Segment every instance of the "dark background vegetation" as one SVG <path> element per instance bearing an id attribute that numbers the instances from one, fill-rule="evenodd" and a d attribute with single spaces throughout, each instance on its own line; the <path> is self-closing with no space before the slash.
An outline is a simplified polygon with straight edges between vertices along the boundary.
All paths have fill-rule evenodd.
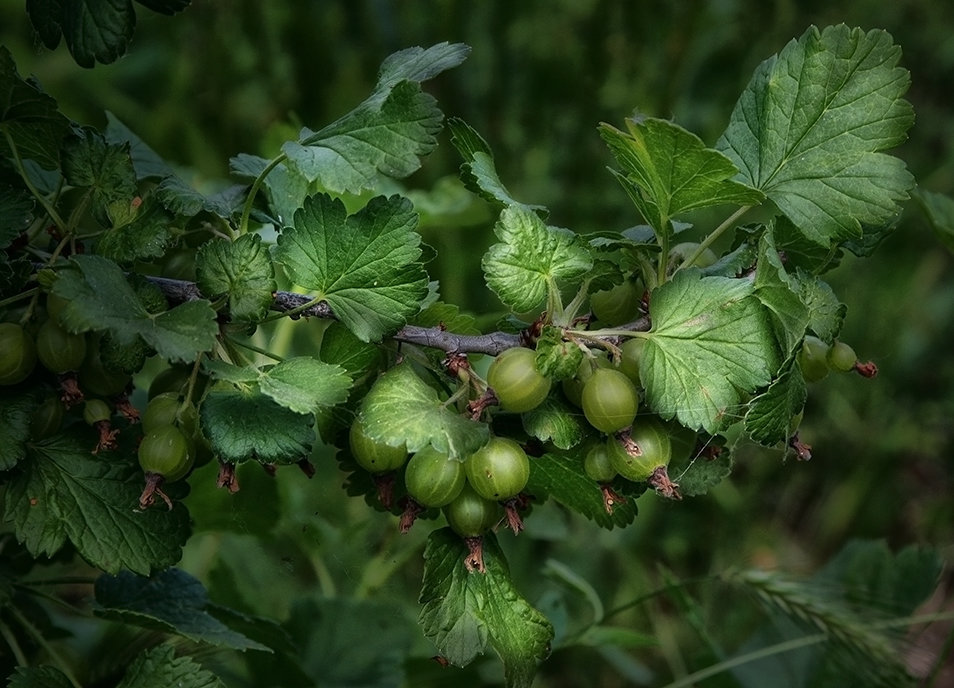
<path id="1" fill-rule="evenodd" d="M 22 74 L 34 73 L 72 119 L 101 126 L 108 108 L 162 155 L 211 187 L 226 178 L 228 157 L 245 151 L 270 157 L 302 125 L 321 128 L 367 96 L 382 58 L 403 47 L 461 40 L 474 48 L 465 64 L 427 85 L 446 114 L 461 117 L 482 133 L 494 150 L 501 176 L 517 198 L 550 207 L 552 223 L 584 232 L 628 227 L 641 221 L 606 169 L 611 159 L 595 129 L 600 120 L 618 125 L 634 111 L 670 118 L 714 144 L 754 67 L 814 23 L 886 28 L 902 48 L 918 122 L 899 151 L 924 189 L 954 194 L 954 3 L 923 0 L 829 2 L 536 0 L 485 2 L 290 1 L 202 0 L 174 19 L 142 12 L 130 53 L 115 64 L 81 71 L 63 48 L 53 52 L 36 49 L 20 2 L 0 6 L 0 40 L 12 50 Z M 664 568 L 683 580 L 736 566 L 756 565 L 804 574 L 815 570 L 852 538 L 881 538 L 895 549 L 912 543 L 936 545 L 949 562 L 954 556 L 954 260 L 930 234 L 915 204 L 909 203 L 895 233 L 869 261 L 846 260 L 829 280 L 849 308 L 843 338 L 882 370 L 875 380 L 835 374 L 812 388 L 802 431 L 815 456 L 809 463 L 784 462 L 779 451 L 749 449 L 739 452 L 734 476 L 706 496 L 671 505 L 646 495 L 636 524 L 623 532 L 605 532 L 545 509 L 517 544 L 503 536 L 518 583 L 532 601 L 545 606 L 556 578 L 538 574 L 547 559 L 571 566 L 611 609 L 661 584 Z M 343 495 L 333 461 L 319 452 L 320 475 L 310 483 L 290 475 L 271 485 L 252 473 L 232 505 L 203 485 L 212 477 L 201 473 L 191 480 L 198 530 L 183 565 L 206 580 L 214 598 L 265 616 L 284 618 L 295 596 L 317 591 L 346 605 L 375 599 L 414 619 L 423 533 L 398 540 L 392 520 Z M 541 685 L 614 685 L 696 669 L 698 640 L 684 610 L 656 602 L 613 618 L 654 635 L 660 646 L 626 653 L 580 649 L 558 652 L 545 668 Z M 478 214 L 424 228 L 439 257 L 432 269 L 447 299 L 477 313 L 497 308 L 482 285 L 477 258 L 492 239 L 485 216 Z M 444 134 L 441 146 L 407 187 L 427 190 L 456 171 L 459 160 Z M 732 644 L 744 630 L 722 624 L 717 588 L 702 589 L 699 623 Z M 399 651 L 427 657 L 428 643 L 414 636 Z M 495 678 L 492 662 L 469 671 L 473 683 Z M 423 686 L 434 670 L 408 659 Z M 204 495 L 216 508 L 198 506 Z"/>

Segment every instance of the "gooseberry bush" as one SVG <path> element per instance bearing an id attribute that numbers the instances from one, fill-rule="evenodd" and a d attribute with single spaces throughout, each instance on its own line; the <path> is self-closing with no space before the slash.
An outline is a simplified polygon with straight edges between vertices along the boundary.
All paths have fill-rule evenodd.
<path id="1" fill-rule="evenodd" d="M 899 51 L 885 32 L 836 27 L 809 30 L 759 66 L 739 98 L 725 131 L 712 147 L 674 122 L 641 114 L 597 127 L 612 156 L 612 176 L 635 206 L 633 227 L 583 234 L 550 224 L 546 208 L 515 199 L 497 174 L 490 145 L 469 124 L 444 115 L 422 85 L 466 60 L 467 46 L 447 43 L 397 52 L 382 64 L 374 91 L 347 115 L 319 129 L 305 128 L 270 159 L 244 153 L 231 159 L 232 184 L 215 193 L 197 189 L 112 114 L 102 131 L 69 120 L 34 80 L 20 77 L 9 52 L 0 48 L 0 316 L 0 477 L 8 550 L 22 553 L 1 575 L 4 608 L 15 610 L 31 560 L 75 554 L 101 573 L 95 584 L 96 608 L 102 617 L 236 649 L 270 651 L 270 625 L 209 605 L 200 583 L 176 567 L 191 531 L 186 499 L 194 469 L 215 461 L 222 490 L 241 490 L 235 466 L 248 463 L 311 475 L 316 447 L 334 447 L 348 493 L 393 516 L 394 529 L 428 528 L 419 622 L 443 662 L 462 667 L 490 648 L 500 655 L 508 686 L 528 686 L 555 639 L 552 622 L 524 598 L 510 574 L 500 539 L 517 537 L 546 501 L 608 529 L 637 526 L 638 500 L 699 498 L 731 473 L 733 451 L 744 442 L 779 448 L 793 461 L 812 458 L 797 429 L 810 384 L 835 371 L 877 372 L 838 339 L 847 310 L 823 278 L 847 253 L 866 258 L 892 230 L 915 182 L 902 161 L 885 151 L 901 143 L 914 119 Z M 444 300 L 426 265 L 441 260 L 416 231 L 419 217 L 408 195 L 390 192 L 434 149 L 444 124 L 461 159 L 462 185 L 495 210 L 494 242 L 480 262 L 487 285 L 510 312 L 493 331 L 478 331 L 474 317 Z M 121 685 L 216 685 L 219 679 L 165 645 L 144 652 L 126 671 Z M 279 321 L 300 325 L 326 321 L 305 354 L 288 357 L 259 333 Z M 11 685 L 78 685 L 67 664 L 49 652 L 47 665 L 19 670 Z M 17 656 L 45 643 L 43 626 L 18 613 L 3 617 L 25 634 L 3 634 Z"/>

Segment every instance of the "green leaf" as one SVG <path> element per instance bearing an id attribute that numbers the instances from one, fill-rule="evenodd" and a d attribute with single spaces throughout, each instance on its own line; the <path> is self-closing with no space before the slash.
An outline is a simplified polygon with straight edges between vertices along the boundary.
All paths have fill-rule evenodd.
<path id="1" fill-rule="evenodd" d="M 10 140 L 15 143 L 17 153 L 23 160 L 34 160 L 42 169 L 57 170 L 60 164 L 60 146 L 69 129 L 69 120 L 58 112 L 56 101 L 41 90 L 34 80 L 22 80 L 19 75 L 11 54 L 5 46 L 0 46 L 0 133 L 8 134 Z M 5 137 L 0 136 L 0 154 L 7 156 L 13 154 Z"/>
<path id="2" fill-rule="evenodd" d="M 562 380 L 572 377 L 576 374 L 584 355 L 579 345 L 564 340 L 562 330 L 555 327 L 545 327 L 536 343 L 536 351 L 535 364 L 540 373 L 555 380 Z"/>
<path id="3" fill-rule="evenodd" d="M 445 43 L 427 49 L 413 48 L 391 55 L 382 66 L 378 82 L 372 95 L 354 110 L 337 121 L 316 133 L 304 127 L 297 142 L 287 142 L 282 149 L 290 164 L 310 182 L 319 181 L 324 188 L 336 193 L 359 193 L 363 190 L 377 188 L 380 175 L 395 178 L 405 178 L 420 167 L 420 157 L 429 153 L 437 146 L 436 134 L 440 131 L 442 115 L 433 98 L 422 92 L 419 83 L 463 62 L 469 50 L 466 45 Z"/>
<path id="4" fill-rule="evenodd" d="M 164 255 L 173 238 L 172 229 L 173 216 L 157 202 L 154 196 L 150 195 L 138 207 L 126 201 L 117 201 L 109 210 L 109 214 L 115 225 L 101 236 L 97 244 L 98 253 L 105 257 L 122 263 L 159 258 Z M 120 212 L 124 212 L 129 216 L 128 221 L 118 222 Z M 118 213 L 116 205 L 122 208 Z"/>
<path id="5" fill-rule="evenodd" d="M 307 196 L 315 191 L 314 186 L 297 168 L 282 165 L 272 169 L 265 178 L 264 187 L 270 208 L 276 223 L 280 225 L 286 224 L 302 206 Z M 271 161 L 259 156 L 242 153 L 230 160 L 230 168 L 233 174 L 252 181 L 262 174 Z"/>
<path id="6" fill-rule="evenodd" d="M 345 369 L 337 365 L 322 362 L 310 357 L 303 356 L 285 360 L 270 368 L 259 380 L 260 390 L 282 406 L 298 413 L 305 414 L 314 413 L 323 407 L 333 406 L 346 400 L 352 383 Z"/>
<path id="7" fill-rule="evenodd" d="M 294 226 L 283 229 L 274 248 L 275 259 L 284 264 L 291 280 L 305 288 L 313 291 L 330 305 L 337 318 L 364 341 L 378 341 L 404 324 L 409 316 L 417 312 L 427 292 L 427 275 L 418 260 L 421 256 L 420 237 L 414 230 L 417 218 L 409 201 L 399 196 L 373 198 L 363 209 L 348 217 L 343 203 L 324 194 L 317 194 L 306 199 L 304 207 L 295 213 Z"/>
<path id="8" fill-rule="evenodd" d="M 136 508 L 143 485 L 143 475 L 137 463 L 90 454 L 95 441 L 91 433 L 69 432 L 29 445 L 27 460 L 22 462 L 8 484 L 3 515 L 4 520 L 12 522 L 17 536 L 33 556 L 52 556 L 69 540 L 84 559 L 104 572 L 115 573 L 124 568 L 143 574 L 175 564 L 181 556 L 181 549 L 189 535 L 188 515 L 181 503 L 175 502 L 172 511 L 157 508 L 140 511 Z M 167 491 L 172 496 L 179 485 L 171 485 Z"/>
<path id="9" fill-rule="evenodd" d="M 170 568 L 147 578 L 124 571 L 114 576 L 107 574 L 98 577 L 95 583 L 96 615 L 122 623 L 179 635 L 195 642 L 202 642 L 210 645 L 240 650 L 252 649 L 270 651 L 268 647 L 252 640 L 229 628 L 206 610 L 209 602 L 207 593 L 201 582 L 180 569 Z"/>
<path id="10" fill-rule="evenodd" d="M 162 313 L 154 314 L 147 312 L 115 263 L 103 257 L 92 255 L 78 255 L 72 257 L 68 266 L 57 271 L 58 277 L 52 291 L 69 302 L 60 316 L 66 328 L 73 332 L 93 330 L 109 330 L 120 345 L 128 345 L 140 337 L 167 360 L 194 361 L 198 354 L 213 348 L 218 330 L 215 312 L 207 300 L 188 301 Z"/>
<path id="11" fill-rule="evenodd" d="M 568 230 L 548 226 L 533 212 L 521 206 L 509 206 L 502 211 L 493 231 L 502 243 L 493 244 L 481 260 L 488 285 L 505 305 L 518 312 L 529 311 L 542 306 L 550 290 L 558 289 L 558 281 L 578 279 L 592 269 L 593 259 L 588 245 L 582 238 Z"/>
<path id="12" fill-rule="evenodd" d="M 155 180 L 160 182 L 155 191 L 155 197 L 166 209 L 175 214 L 187 217 L 192 217 L 204 211 L 222 218 L 229 218 L 233 208 L 219 196 L 206 196 L 187 184 L 166 161 L 113 114 L 106 111 L 107 124 L 104 134 L 108 143 L 128 146 L 133 166 L 138 180 Z"/>
<path id="13" fill-rule="evenodd" d="M 460 666 L 468 664 L 490 644 L 503 661 L 506 685 L 510 688 L 530 688 L 538 663 L 547 657 L 554 630 L 549 621 L 526 601 L 514 587 L 504 556 L 492 534 L 483 535 L 483 560 L 487 572 L 468 571 L 463 562 L 469 550 L 449 528 L 431 532 L 426 545 L 424 578 L 420 600 L 423 605 L 420 618 L 425 635 L 436 644 L 441 655 L 453 664 Z"/>
<path id="14" fill-rule="evenodd" d="M 783 367 L 780 374 L 763 393 L 752 399 L 745 417 L 745 429 L 753 440 L 765 446 L 772 446 L 787 440 L 791 434 L 790 429 L 791 419 L 803 409 L 807 395 L 805 381 L 795 363 L 796 359 L 793 354 Z"/>
<path id="15" fill-rule="evenodd" d="M 770 382 L 780 362 L 769 314 L 755 295 L 750 280 L 711 276 L 702 278 L 697 270 L 680 270 L 671 281 L 653 291 L 650 303 L 651 328 L 642 354 L 640 374 L 650 408 L 667 420 L 675 415 L 684 426 L 694 429 L 703 428 L 713 434 L 736 414 L 743 396 Z"/>
<path id="16" fill-rule="evenodd" d="M 413 324 L 423 327 L 441 327 L 454 333 L 466 335 L 479 335 L 480 331 L 475 317 L 471 314 L 462 312 L 458 306 L 441 301 L 435 301 L 411 319 Z"/>
<path id="17" fill-rule="evenodd" d="M 202 362 L 203 372 L 209 374 L 213 379 L 228 382 L 238 385 L 255 383 L 259 379 L 260 373 L 258 368 L 254 366 L 239 366 L 222 361 L 218 359 L 204 358 Z"/>
<path id="18" fill-rule="evenodd" d="M 528 205 L 515 200 L 499 178 L 495 165 L 491 149 L 484 139 L 471 127 L 459 118 L 452 118 L 447 121 L 451 135 L 451 141 L 464 160 L 460 172 L 461 179 L 467 189 L 493 204 L 504 207 L 516 205 L 538 213 L 545 217 L 547 213 L 545 207 L 537 205 Z"/>
<path id="19" fill-rule="evenodd" d="M 843 587 L 845 601 L 851 604 L 861 603 L 879 608 L 884 614 L 899 617 L 913 613 L 937 588 L 944 566 L 943 560 L 936 549 L 924 546 L 910 545 L 894 554 L 883 540 L 852 540 L 812 579 L 822 590 L 837 585 Z"/>
<path id="20" fill-rule="evenodd" d="M 776 337 L 784 355 L 788 355 L 800 345 L 809 321 L 808 310 L 801 297 L 801 286 L 797 280 L 789 276 L 783 265 L 771 233 L 765 232 L 760 239 L 755 280 L 755 294 L 771 314 Z"/>
<path id="21" fill-rule="evenodd" d="M 709 490 L 717 485 L 730 475 L 732 471 L 732 459 L 728 451 L 724 451 L 717 457 L 711 459 L 703 455 L 691 456 L 685 466 L 675 465 L 669 465 L 669 474 L 672 481 L 678 484 L 680 494 L 684 497 L 692 497 L 705 495 Z"/>
<path id="22" fill-rule="evenodd" d="M 119 202 L 128 206 L 138 194 L 135 175 L 128 144 L 109 144 L 103 135 L 89 126 L 74 131 L 64 144 L 62 155 L 62 169 L 66 181 L 73 186 L 88 189 L 91 213 L 105 227 L 111 223 L 107 210 L 112 203 Z"/>
<path id="23" fill-rule="evenodd" d="M 557 448 L 566 450 L 576 446 L 585 438 L 590 429 L 578 409 L 572 407 L 555 396 L 550 396 L 540 405 L 530 411 L 520 415 L 523 428 L 527 434 L 544 442 L 551 441 Z"/>
<path id="24" fill-rule="evenodd" d="M 301 414 L 276 403 L 272 398 L 253 389 L 240 390 L 216 389 L 207 394 L 200 408 L 201 427 L 216 456 L 227 463 L 240 463 L 251 459 L 264 464 L 286 464 L 295 463 L 309 456 L 315 439 L 313 414 Z"/>
<path id="25" fill-rule="evenodd" d="M 302 668 L 313 680 L 309 685 L 372 688 L 399 688 L 408 684 L 404 665 L 420 635 L 413 622 L 395 602 L 344 597 L 322 598 L 316 596 L 296 601 L 285 627 L 297 646 Z"/>
<path id="26" fill-rule="evenodd" d="M 429 445 L 453 458 L 462 460 L 484 445 L 489 437 L 489 430 L 486 424 L 474 421 L 459 414 L 454 408 L 445 406 L 434 389 L 425 384 L 415 372 L 409 363 L 401 363 L 380 376 L 362 402 L 359 416 L 366 434 L 373 439 L 397 446 L 405 443 L 409 453 L 413 453 Z"/>
<path id="27" fill-rule="evenodd" d="M 349 330 L 338 322 L 331 322 L 323 334 L 320 349 L 320 357 L 323 361 L 341 366 L 351 375 L 356 378 L 367 371 L 375 369 L 383 362 L 381 347 L 360 340 Z"/>
<path id="28" fill-rule="evenodd" d="M 104 131 L 105 141 L 115 145 L 127 145 L 132 163 L 138 179 L 147 179 L 160 180 L 174 174 L 174 169 L 124 123 L 111 112 L 106 112 L 107 125 Z"/>
<path id="29" fill-rule="evenodd" d="M 259 234 L 246 234 L 233 241 L 209 241 L 200 246 L 196 254 L 196 267 L 197 283 L 201 291 L 212 299 L 228 294 L 230 318 L 237 321 L 258 322 L 265 316 L 272 302 L 274 293 L 277 288 L 274 276 L 274 269 L 267 249 L 263 245 Z"/>
<path id="30" fill-rule="evenodd" d="M 730 178 L 738 174 L 738 168 L 723 153 L 706 147 L 698 137 L 672 122 L 660 119 L 639 117 L 626 120 L 627 132 L 623 132 L 608 124 L 600 124 L 599 132 L 623 170 L 615 174 L 643 216 L 657 234 L 670 233 L 669 222 L 681 213 L 694 209 L 719 205 L 751 206 L 761 203 L 764 197 L 761 192 Z"/>
<path id="31" fill-rule="evenodd" d="M 135 0 L 140 4 L 156 12 L 167 15 L 172 15 L 181 11 L 190 5 L 191 0 Z"/>
<path id="32" fill-rule="evenodd" d="M 943 194 L 922 190 L 918 190 L 914 195 L 926 217 L 929 225 L 938 239 L 949 251 L 954 252 L 954 200 Z"/>
<path id="33" fill-rule="evenodd" d="M 32 394 L 24 394 L 22 389 L 18 387 L 13 388 L 12 393 L 5 387 L 0 389 L 0 446 L 3 450 L 0 454 L 0 471 L 10 470 L 26 457 L 26 444 L 30 436 L 30 424 L 33 412 L 38 406 L 38 395 Z"/>
<path id="34" fill-rule="evenodd" d="M 806 305 L 809 317 L 808 328 L 824 341 L 830 343 L 836 338 L 842 327 L 847 310 L 846 305 L 840 302 L 830 286 L 819 278 L 815 276 L 798 272 L 797 277 L 800 283 L 802 300 Z"/>
<path id="35" fill-rule="evenodd" d="M 12 676 L 8 680 L 7 688 L 75 688 L 68 677 L 55 667 L 47 665 L 29 667 L 16 667 Z"/>
<path id="36" fill-rule="evenodd" d="M 567 508 L 586 517 L 604 528 L 625 527 L 634 521 L 637 513 L 635 498 L 644 491 L 645 485 L 615 481 L 612 486 L 617 493 L 626 493 L 624 501 L 617 502 L 609 514 L 606 509 L 600 485 L 586 475 L 583 467 L 585 450 L 581 448 L 569 453 L 550 453 L 532 459 L 530 477 L 525 491 L 539 497 L 549 496 Z"/>
<path id="37" fill-rule="evenodd" d="M 104 64 L 111 63 L 124 54 L 135 27 L 135 14 L 131 0 L 27 0 L 27 11 L 34 26 L 47 48 L 52 49 L 57 47 L 61 32 L 75 62 L 82 67 L 91 68 L 97 61 Z"/>
<path id="38" fill-rule="evenodd" d="M 139 655 L 129 667 L 117 688 L 168 688 L 172 686 L 179 688 L 225 688 L 225 684 L 189 656 L 175 657 L 172 645 L 162 645 L 148 650 Z"/>
<path id="39" fill-rule="evenodd" d="M 26 191 L 2 185 L 0 189 L 0 249 L 4 249 L 12 243 L 20 233 L 28 227 L 33 218 L 34 199 Z"/>
<path id="40" fill-rule="evenodd" d="M 740 180 L 765 192 L 766 196 L 810 239 L 822 245 L 862 236 L 862 226 L 882 226 L 897 214 L 915 181 L 898 158 L 877 152 L 901 144 L 914 118 L 912 107 L 902 97 L 910 82 L 907 71 L 897 66 L 901 54 L 888 33 L 880 30 L 864 31 L 841 25 L 820 30 L 813 26 L 798 39 L 790 42 L 778 55 L 762 62 L 736 105 L 728 128 L 717 145 L 741 169 Z"/>

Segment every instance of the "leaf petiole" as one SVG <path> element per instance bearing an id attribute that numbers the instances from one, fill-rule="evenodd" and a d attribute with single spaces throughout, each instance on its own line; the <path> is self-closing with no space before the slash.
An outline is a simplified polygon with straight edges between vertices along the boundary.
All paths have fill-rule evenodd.
<path id="1" fill-rule="evenodd" d="M 287 157 L 285 153 L 281 153 L 277 157 L 270 161 L 254 180 L 250 188 L 244 204 L 243 209 L 238 228 L 238 235 L 241 236 L 247 233 L 249 220 L 255 198 L 265 179 L 269 173 L 279 165 L 286 161 Z"/>
<path id="2" fill-rule="evenodd" d="M 694 252 L 688 256 L 676 269 L 677 271 L 693 265 L 698 258 L 728 229 L 734 225 L 737 220 L 755 206 L 742 206 L 727 218 L 701 242 Z"/>
<path id="3" fill-rule="evenodd" d="M 67 226 L 53 205 L 51 205 L 44 195 L 39 192 L 30 179 L 23 165 L 19 150 L 13 138 L 5 127 L 3 130 L 6 142 L 13 155 L 13 159 L 16 169 L 30 193 L 36 198 L 54 223 L 63 234 L 68 234 Z"/>
<path id="4" fill-rule="evenodd" d="M 62 657 L 50 644 L 39 630 L 15 607 L 10 607 L 10 613 L 14 618 L 34 640 L 49 656 L 57 666 L 62 673 L 66 676 L 72 686 L 76 688 L 82 688 L 82 687 Z"/>

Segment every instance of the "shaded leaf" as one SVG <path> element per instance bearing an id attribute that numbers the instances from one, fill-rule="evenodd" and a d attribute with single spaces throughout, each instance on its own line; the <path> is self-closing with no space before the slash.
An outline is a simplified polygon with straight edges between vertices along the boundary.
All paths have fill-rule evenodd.
<path id="1" fill-rule="evenodd" d="M 599 484 L 587 476 L 584 470 L 584 449 L 579 449 L 571 453 L 550 453 L 532 459 L 530 476 L 525 492 L 540 497 L 549 496 L 567 508 L 586 517 L 604 528 L 624 527 L 633 522 L 637 513 L 635 498 L 645 490 L 645 484 L 628 483 L 619 479 L 612 484 L 613 490 L 624 496 L 625 500 L 614 505 L 612 513 L 607 512 Z"/>
<path id="2" fill-rule="evenodd" d="M 56 101 L 40 89 L 34 81 L 21 79 L 11 54 L 5 46 L 0 46 L 0 131 L 8 133 L 11 140 L 15 142 L 17 152 L 22 159 L 34 161 L 45 170 L 58 170 L 60 163 L 60 146 L 69 129 L 69 120 L 58 112 Z M 0 151 L 5 157 L 11 154 L 5 137 L 0 137 Z"/>
<path id="3" fill-rule="evenodd" d="M 175 657 L 172 645 L 162 645 L 148 650 L 139 655 L 129 667 L 117 688 L 168 688 L 172 686 L 179 688 L 225 688 L 225 683 L 204 668 L 190 657 Z"/>
<path id="4" fill-rule="evenodd" d="M 8 484 L 3 514 L 4 520 L 12 522 L 17 536 L 34 557 L 54 555 L 69 540 L 88 563 L 106 572 L 115 573 L 124 568 L 143 574 L 173 565 L 181 556 L 181 549 L 189 534 L 188 515 L 181 503 L 175 501 L 172 511 L 156 508 L 140 511 L 136 508 L 143 485 L 143 475 L 137 463 L 89 453 L 95 442 L 91 434 L 69 432 L 29 445 L 27 460 L 22 462 Z M 174 498 L 181 489 L 178 484 L 163 487 Z"/>
<path id="5" fill-rule="evenodd" d="M 181 569 L 170 568 L 146 578 L 124 571 L 114 575 L 105 574 L 97 578 L 94 588 L 96 603 L 95 613 L 99 616 L 123 623 L 179 635 L 196 642 L 202 642 L 215 646 L 241 650 L 253 649 L 269 651 L 268 647 L 252 640 L 229 628 L 206 610 L 209 604 L 207 593 L 202 583 Z"/>
<path id="6" fill-rule="evenodd" d="M 254 389 L 239 390 L 217 389 L 208 393 L 200 408 L 201 430 L 211 444 L 214 454 L 224 461 L 233 464 L 255 459 L 261 463 L 291 464 L 309 456 L 315 438 L 313 414 L 301 414 L 280 405 L 268 396 Z"/>
<path id="7" fill-rule="evenodd" d="M 69 302 L 60 316 L 65 327 L 74 333 L 92 330 L 108 330 L 120 345 L 129 345 L 139 336 L 166 360 L 194 361 L 198 354 L 212 349 L 218 330 L 215 312 L 206 300 L 187 301 L 169 310 L 156 314 L 149 313 L 141 303 L 116 264 L 104 257 L 92 255 L 76 255 L 71 258 L 68 266 L 59 270 L 52 291 Z"/>
<path id="8" fill-rule="evenodd" d="M 260 234 L 246 234 L 233 241 L 208 241 L 200 246 L 196 254 L 196 280 L 201 291 L 212 299 L 227 294 L 229 301 L 229 313 L 234 321 L 257 322 L 264 317 L 272 303 L 276 286 L 274 270 L 267 248 L 262 244 Z"/>
<path id="9" fill-rule="evenodd" d="M 791 434 L 790 429 L 792 418 L 803 409 L 807 395 L 807 391 L 804 379 L 795 363 L 796 359 L 794 353 L 782 368 L 779 375 L 763 393 L 752 399 L 745 417 L 745 428 L 750 437 L 755 441 L 766 446 L 772 446 L 787 440 Z"/>
<path id="10" fill-rule="evenodd" d="M 34 199 L 26 191 L 2 185 L 0 189 L 0 250 L 10 245 L 17 236 L 28 227 L 33 218 Z"/>

